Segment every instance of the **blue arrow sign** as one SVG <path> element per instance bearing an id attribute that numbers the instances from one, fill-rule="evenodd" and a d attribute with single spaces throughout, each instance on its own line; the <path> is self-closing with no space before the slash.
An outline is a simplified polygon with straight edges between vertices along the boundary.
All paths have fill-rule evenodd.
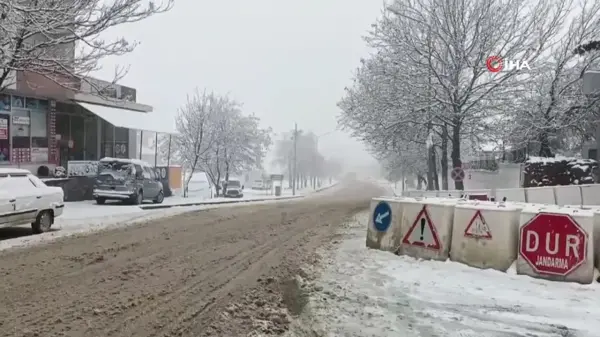
<path id="1" fill-rule="evenodd" d="M 374 226 L 377 231 L 384 232 L 388 229 L 391 223 L 392 213 L 391 209 L 388 203 L 384 201 L 380 201 L 377 205 L 374 210 L 373 215 L 373 220 Z"/>

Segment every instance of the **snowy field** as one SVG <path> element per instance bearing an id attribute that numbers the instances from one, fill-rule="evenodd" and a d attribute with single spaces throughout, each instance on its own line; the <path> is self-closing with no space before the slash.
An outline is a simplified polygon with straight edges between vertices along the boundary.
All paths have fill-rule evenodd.
<path id="1" fill-rule="evenodd" d="M 318 277 L 310 286 L 309 304 L 301 323 L 304 331 L 291 333 L 297 336 L 305 336 L 308 324 L 313 336 L 382 337 L 551 337 L 600 337 L 600 288 L 598 284 L 586 285 L 545 281 L 517 275 L 513 272 L 505 273 L 489 270 L 482 270 L 451 262 L 420 261 L 407 257 L 399 257 L 387 252 L 367 249 L 365 245 L 365 229 L 367 225 L 368 213 L 361 213 L 344 233 L 345 239 L 332 250 L 323 250 L 320 254 L 325 259 Z"/>
<path id="2" fill-rule="evenodd" d="M 202 205 L 179 207 L 175 206 L 163 209 L 144 210 L 137 206 L 108 202 L 104 205 L 98 205 L 93 201 L 72 202 L 66 203 L 63 215 L 57 218 L 50 232 L 32 236 L 31 226 L 27 225 L 16 227 L 0 228 L 0 250 L 37 244 L 50 241 L 61 237 L 87 233 L 100 230 L 125 226 L 179 214 L 205 209 L 225 207 L 238 207 L 242 204 L 235 203 L 217 204 L 224 201 L 240 201 L 240 199 L 224 198 L 203 199 L 195 198 L 173 197 L 165 198 L 164 204 L 171 205 L 197 203 L 206 203 Z M 245 195 L 242 200 L 250 201 L 254 204 L 264 204 L 276 202 L 284 202 L 291 199 L 278 200 L 275 196 L 258 195 L 244 191 Z M 316 191 L 307 189 L 296 194 L 300 197 L 307 196 Z M 289 197 L 290 195 L 283 194 L 284 197 Z"/>

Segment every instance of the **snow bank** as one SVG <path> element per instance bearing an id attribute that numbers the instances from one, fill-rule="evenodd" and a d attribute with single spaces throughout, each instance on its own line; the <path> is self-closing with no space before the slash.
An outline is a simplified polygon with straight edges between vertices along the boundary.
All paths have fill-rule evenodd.
<path id="1" fill-rule="evenodd" d="M 305 286 L 309 290 L 307 317 L 298 325 L 309 326 L 321 336 L 373 337 L 379 336 L 428 337 L 438 336 L 465 337 L 542 336 L 546 337 L 571 336 L 589 337 L 597 336 L 600 328 L 600 288 L 595 285 L 582 285 L 574 283 L 560 283 L 515 275 L 513 268 L 507 273 L 494 270 L 481 270 L 454 262 L 424 261 L 371 249 L 364 249 L 363 233 L 369 214 L 361 214 L 346 233 L 345 238 L 336 249 L 318 251 L 324 261 L 319 277 Z"/>

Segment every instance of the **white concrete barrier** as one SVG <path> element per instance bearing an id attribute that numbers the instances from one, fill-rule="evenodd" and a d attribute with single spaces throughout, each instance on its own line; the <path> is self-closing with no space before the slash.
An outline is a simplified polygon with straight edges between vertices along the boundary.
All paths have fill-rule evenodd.
<path id="1" fill-rule="evenodd" d="M 580 186 L 582 197 L 582 204 L 585 205 L 600 205 L 600 184 L 597 184 L 593 185 L 582 185 Z"/>
<path id="2" fill-rule="evenodd" d="M 477 200 L 484 201 L 491 200 L 489 199 L 494 196 L 492 196 L 492 191 L 490 190 L 468 190 L 464 192 L 465 198 L 466 198 L 470 200 Z"/>
<path id="3" fill-rule="evenodd" d="M 554 192 L 554 187 L 549 186 L 547 187 L 540 187 L 526 188 L 525 191 L 526 195 L 526 199 L 528 203 L 542 204 L 554 205 L 556 204 L 556 200 Z"/>
<path id="4" fill-rule="evenodd" d="M 567 186 L 554 186 L 554 192 L 555 196 L 557 205 L 582 205 L 583 199 L 582 201 L 582 196 L 581 187 L 578 185 L 569 185 Z"/>
<path id="5" fill-rule="evenodd" d="M 366 246 L 370 248 L 386 251 L 390 251 L 395 253 L 398 247 L 400 239 L 400 231 L 401 229 L 400 222 L 402 218 L 402 210 L 401 203 L 406 200 L 415 200 L 410 198 L 400 197 L 395 199 L 381 198 L 373 198 L 371 201 L 369 221 L 367 231 Z"/>
<path id="6" fill-rule="evenodd" d="M 528 188 L 515 188 L 490 190 L 480 189 L 460 191 L 455 190 L 443 191 L 422 191 L 417 190 L 409 191 L 404 191 L 401 195 L 412 197 L 432 197 L 459 198 L 463 196 L 468 199 L 477 200 L 484 200 L 494 198 L 494 201 L 502 201 L 505 197 L 507 202 L 524 202 L 547 205 L 600 205 L 600 184 L 594 185 L 577 185 L 536 187 Z"/>
<path id="7" fill-rule="evenodd" d="M 513 188 L 509 189 L 497 189 L 495 192 L 495 200 L 500 202 L 504 201 L 509 202 L 526 202 L 525 189 L 521 188 Z"/>
<path id="8" fill-rule="evenodd" d="M 588 284 L 594 281 L 594 211 L 588 210 L 559 207 L 537 207 L 531 206 L 525 208 L 521 211 L 519 237 L 519 254 L 517 260 L 517 273 L 551 280 L 576 282 Z"/>
<path id="9" fill-rule="evenodd" d="M 454 213 L 450 257 L 452 261 L 460 262 L 478 268 L 491 268 L 505 272 L 517 258 L 517 249 L 520 208 L 510 204 L 489 202 L 475 202 L 477 203 L 462 204 L 458 203 L 455 208 Z"/>
<path id="10" fill-rule="evenodd" d="M 594 212 L 594 218 L 593 239 L 594 263 L 596 268 L 600 270 L 600 207 L 595 207 L 590 210 Z M 583 208 L 585 209 L 585 205 Z"/>
<path id="11" fill-rule="evenodd" d="M 401 228 L 402 238 L 398 252 L 399 255 L 407 255 L 417 258 L 441 260 L 446 260 L 449 255 L 451 239 L 454 206 L 460 199 L 447 199 L 443 201 L 434 199 L 401 200 L 402 213 Z"/>

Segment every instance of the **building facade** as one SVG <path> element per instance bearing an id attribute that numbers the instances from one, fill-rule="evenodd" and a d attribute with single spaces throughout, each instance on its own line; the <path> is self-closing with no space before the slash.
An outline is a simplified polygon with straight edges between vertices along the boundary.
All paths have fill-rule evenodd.
<path id="1" fill-rule="evenodd" d="M 137 134 L 139 130 L 151 132 L 174 133 L 173 126 L 160 125 L 152 119 L 152 106 L 138 103 L 136 89 L 95 79 L 89 78 L 74 86 L 71 82 L 68 89 L 39 75 L 20 71 L 12 75 L 14 80 L 4 91 L 0 92 L 0 167 L 4 165 L 28 169 L 35 174 L 43 175 L 44 167 L 50 170 L 57 166 L 67 167 L 69 161 L 79 160 L 94 161 L 104 157 L 136 158 L 139 154 Z"/>

